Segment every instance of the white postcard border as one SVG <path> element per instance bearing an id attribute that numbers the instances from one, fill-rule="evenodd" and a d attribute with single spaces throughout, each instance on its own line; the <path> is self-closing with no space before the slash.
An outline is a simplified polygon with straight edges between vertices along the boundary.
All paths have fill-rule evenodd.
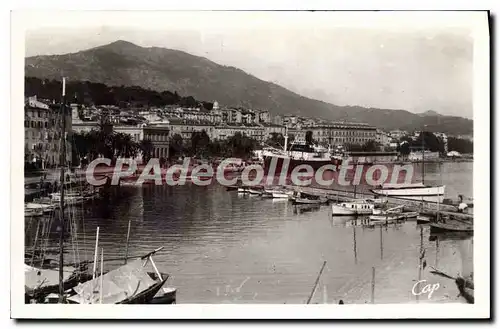
<path id="1" fill-rule="evenodd" d="M 322 319 L 339 318 L 484 318 L 490 316 L 490 194 L 489 146 L 490 144 L 489 51 L 487 12 L 462 12 L 455 14 L 463 24 L 465 16 L 473 32 L 474 44 L 474 197 L 476 221 L 474 243 L 475 304 L 432 304 L 334 305 L 230 305 L 181 304 L 168 306 L 142 305 L 44 305 L 24 304 L 24 272 L 23 255 L 24 251 L 23 210 L 24 194 L 21 182 L 23 178 L 23 149 L 20 145 L 23 139 L 23 129 L 16 129 L 23 126 L 24 72 L 24 28 L 29 25 L 31 16 L 13 12 L 11 36 L 12 43 L 11 58 L 11 213 L 11 316 L 15 318 L 115 318 L 184 319 L 203 318 L 207 319 L 222 318 L 273 318 L 284 319 L 293 318 Z M 424 23 L 443 21 L 443 17 L 455 15 L 449 12 L 428 13 Z M 407 22 L 418 14 L 410 12 L 399 12 L 397 18 Z M 336 13 L 341 21 L 355 13 Z M 55 21 L 57 13 L 44 17 L 50 21 Z M 358 22 L 368 22 L 371 20 L 358 17 Z M 365 12 L 367 16 L 375 13 Z"/>

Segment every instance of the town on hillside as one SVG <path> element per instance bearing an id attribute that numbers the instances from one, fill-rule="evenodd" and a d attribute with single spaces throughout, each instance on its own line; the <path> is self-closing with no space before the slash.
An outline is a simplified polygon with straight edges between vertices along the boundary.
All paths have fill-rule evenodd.
<path id="1" fill-rule="evenodd" d="M 90 147 L 92 135 L 104 130 L 111 136 L 119 136 L 123 145 L 111 156 L 126 156 L 138 159 L 155 157 L 166 159 L 188 155 L 204 157 L 215 155 L 224 155 L 214 149 L 225 147 L 218 145 L 212 147 L 208 144 L 224 141 L 236 136 L 250 140 L 252 145 L 247 154 L 237 154 L 251 157 L 252 151 L 268 147 L 283 148 L 285 133 L 289 136 L 288 142 L 309 140 L 313 143 L 329 147 L 338 152 L 346 154 L 350 152 L 390 152 L 394 160 L 422 161 L 422 144 L 421 131 L 408 132 L 400 130 L 384 131 L 368 124 L 349 122 L 331 122 L 318 118 L 310 118 L 293 115 L 271 115 L 269 111 L 220 106 L 215 100 L 210 111 L 203 106 L 189 107 L 174 105 L 137 109 L 112 105 L 91 106 L 75 103 L 68 104 L 66 116 L 66 129 L 69 133 L 67 140 L 67 160 L 76 166 L 91 157 Z M 37 98 L 37 94 L 26 97 L 25 108 L 25 168 L 40 169 L 55 167 L 59 162 L 59 134 L 60 107 L 55 101 Z M 424 156 L 426 161 L 448 158 L 457 159 L 471 157 L 473 136 L 448 136 L 443 133 L 431 133 L 424 130 L 425 150 Z M 196 141 L 203 140 L 203 135 L 206 140 L 205 147 Z M 106 153 L 96 151 L 94 157 Z"/>

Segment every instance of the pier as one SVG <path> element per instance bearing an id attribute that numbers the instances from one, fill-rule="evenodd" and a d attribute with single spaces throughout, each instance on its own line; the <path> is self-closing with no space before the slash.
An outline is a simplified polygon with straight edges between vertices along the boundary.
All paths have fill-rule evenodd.
<path id="1" fill-rule="evenodd" d="M 396 206 L 403 205 L 406 212 L 407 211 L 414 211 L 426 214 L 427 215 L 436 216 L 438 212 L 442 215 L 448 215 L 467 220 L 473 220 L 473 214 L 457 212 L 458 208 L 453 205 L 433 203 L 435 202 L 411 200 L 394 197 L 384 197 L 381 198 L 387 199 L 389 206 Z M 355 198 L 373 198 L 375 194 L 363 192 L 356 192 L 334 189 L 330 189 L 315 187 L 287 186 L 287 188 L 296 191 L 300 191 L 309 194 L 322 196 L 333 202 L 342 202 L 351 200 Z"/>

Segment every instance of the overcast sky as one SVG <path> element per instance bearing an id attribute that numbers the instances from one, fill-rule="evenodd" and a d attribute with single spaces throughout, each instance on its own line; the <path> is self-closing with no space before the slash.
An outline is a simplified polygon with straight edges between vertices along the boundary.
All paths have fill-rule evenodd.
<path id="1" fill-rule="evenodd" d="M 26 35 L 26 55 L 59 54 L 78 51 L 122 39 L 145 47 L 154 46 L 178 49 L 207 58 L 220 64 L 235 66 L 261 79 L 274 82 L 302 95 L 336 104 L 408 110 L 414 112 L 433 111 L 472 118 L 473 41 L 470 30 L 459 23 L 461 19 L 449 21 L 445 19 L 434 20 L 421 16 L 408 18 L 401 14 L 380 20 L 375 12 L 370 17 L 357 17 L 346 19 L 346 15 L 332 17 L 325 13 L 256 13 L 207 13 L 144 13 L 139 17 L 125 17 L 108 13 L 102 16 L 93 13 L 65 14 L 64 19 L 52 20 L 29 19 Z"/>

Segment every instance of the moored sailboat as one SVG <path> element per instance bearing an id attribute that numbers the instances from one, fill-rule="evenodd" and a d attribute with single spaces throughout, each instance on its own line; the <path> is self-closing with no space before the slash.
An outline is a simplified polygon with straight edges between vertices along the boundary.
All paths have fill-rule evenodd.
<path id="1" fill-rule="evenodd" d="M 146 304 L 151 302 L 160 291 L 167 280 L 169 276 L 159 272 L 152 258 L 152 255 L 164 248 L 161 247 L 138 259 L 128 263 L 103 275 L 78 285 L 72 288 L 70 294 L 66 299 L 69 303 L 84 304 Z M 145 267 L 148 262 L 152 265 L 154 272 L 148 272 Z"/>

